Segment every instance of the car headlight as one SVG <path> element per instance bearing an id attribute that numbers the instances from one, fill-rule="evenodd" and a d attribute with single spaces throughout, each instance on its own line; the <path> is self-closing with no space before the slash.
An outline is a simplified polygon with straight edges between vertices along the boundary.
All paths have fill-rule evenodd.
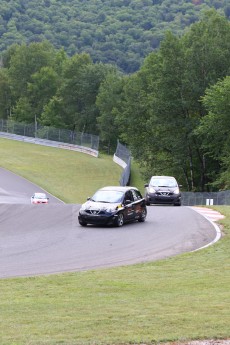
<path id="1" fill-rule="evenodd" d="M 104 210 L 109 213 L 113 213 L 117 211 L 117 207 L 111 206 L 112 207 L 108 207 Z"/>
<path id="2" fill-rule="evenodd" d="M 110 208 L 106 208 L 105 211 L 109 213 L 113 213 L 117 210 L 116 209 L 112 207 Z"/>
<path id="3" fill-rule="evenodd" d="M 82 205 L 80 209 L 80 211 L 82 211 L 86 210 L 87 204 L 85 203 L 83 204 Z"/>
<path id="4" fill-rule="evenodd" d="M 179 188 L 176 188 L 173 193 L 175 194 L 179 194 Z"/>
<path id="5" fill-rule="evenodd" d="M 149 190 L 150 193 L 155 193 L 157 191 L 152 187 L 150 185 Z"/>
<path id="6" fill-rule="evenodd" d="M 124 207 L 120 204 L 116 206 L 107 207 L 106 210 L 106 211 L 110 213 L 113 213 L 118 212 L 116 211 L 120 209 Z"/>

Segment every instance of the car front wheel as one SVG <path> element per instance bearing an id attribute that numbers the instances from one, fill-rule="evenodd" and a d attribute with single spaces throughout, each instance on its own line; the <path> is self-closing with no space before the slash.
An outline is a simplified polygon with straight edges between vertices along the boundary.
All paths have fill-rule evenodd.
<path id="1" fill-rule="evenodd" d="M 123 213 L 119 213 L 116 220 L 116 226 L 119 227 L 123 226 L 124 222 L 124 217 Z"/>
<path id="2" fill-rule="evenodd" d="M 79 224 L 82 226 L 87 226 L 87 223 L 85 221 L 81 220 L 79 220 Z"/>
<path id="3" fill-rule="evenodd" d="M 173 205 L 175 206 L 181 206 L 181 202 L 178 202 Z"/>

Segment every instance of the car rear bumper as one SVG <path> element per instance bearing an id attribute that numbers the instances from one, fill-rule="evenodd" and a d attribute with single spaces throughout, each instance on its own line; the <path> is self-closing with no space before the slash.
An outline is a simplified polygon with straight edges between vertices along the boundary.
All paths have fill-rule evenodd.
<path id="1" fill-rule="evenodd" d="M 30 203 L 33 204 L 48 204 L 48 202 L 39 202 L 41 201 L 35 202 L 36 201 Z"/>

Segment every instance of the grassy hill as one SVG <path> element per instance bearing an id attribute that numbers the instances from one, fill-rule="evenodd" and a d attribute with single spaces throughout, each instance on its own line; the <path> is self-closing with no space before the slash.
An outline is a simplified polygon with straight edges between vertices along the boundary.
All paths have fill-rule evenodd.
<path id="1" fill-rule="evenodd" d="M 38 185 L 65 202 L 70 203 L 81 203 L 85 201 L 87 197 L 92 195 L 98 188 L 108 185 L 118 185 L 122 171 L 121 167 L 113 162 L 113 157 L 108 155 L 100 154 L 98 158 L 93 157 L 82 153 L 54 148 L 5 139 L 0 139 L 0 165 L 8 169 Z M 141 177 L 137 165 L 134 164 L 132 170 L 132 178 L 131 183 L 139 188 L 143 192 L 144 186 L 144 182 Z"/>
<path id="2" fill-rule="evenodd" d="M 68 203 L 82 203 L 86 198 L 94 193 L 97 189 L 106 185 L 119 185 L 119 181 L 122 170 L 122 168 L 113 162 L 112 156 L 101 155 L 97 158 L 82 153 L 59 149 L 21 142 L 4 139 L 0 139 L 0 165 L 35 183 L 62 200 Z"/>

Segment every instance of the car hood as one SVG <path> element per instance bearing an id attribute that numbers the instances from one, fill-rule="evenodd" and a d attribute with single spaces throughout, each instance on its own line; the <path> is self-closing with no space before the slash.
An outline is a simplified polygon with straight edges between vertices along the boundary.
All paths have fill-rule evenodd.
<path id="1" fill-rule="evenodd" d="M 82 205 L 86 209 L 91 210 L 89 209 L 96 210 L 103 210 L 103 209 L 105 210 L 109 208 L 116 209 L 116 207 L 120 206 L 122 204 L 120 203 L 108 203 L 100 202 L 88 201 Z"/>

